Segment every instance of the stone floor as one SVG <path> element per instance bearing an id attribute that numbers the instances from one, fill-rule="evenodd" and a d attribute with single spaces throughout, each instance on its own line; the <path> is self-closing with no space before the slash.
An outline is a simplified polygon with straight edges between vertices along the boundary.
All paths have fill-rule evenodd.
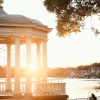
<path id="1" fill-rule="evenodd" d="M 18 95 L 20 94 L 14 95 L 13 92 L 6 92 L 0 91 L 0 100 L 67 100 L 68 98 L 68 96 L 66 95 L 55 95 L 49 96 L 51 95 L 47 96 L 45 95 L 39 96 L 34 96 L 27 94 L 29 95 Z"/>
<path id="2" fill-rule="evenodd" d="M 0 91 L 0 96 L 12 96 L 13 94 L 13 92 L 10 92 Z"/>

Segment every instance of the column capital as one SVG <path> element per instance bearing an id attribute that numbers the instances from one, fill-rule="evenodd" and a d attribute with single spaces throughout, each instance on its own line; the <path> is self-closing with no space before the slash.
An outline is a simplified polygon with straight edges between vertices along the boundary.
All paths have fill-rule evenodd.
<path id="1" fill-rule="evenodd" d="M 41 44 L 41 41 L 37 41 L 39 42 L 36 42 L 36 44 Z"/>
<path id="2" fill-rule="evenodd" d="M 28 36 L 26 36 L 26 40 L 28 37 L 28 39 L 32 39 L 32 37 Z"/>
<path id="3" fill-rule="evenodd" d="M 43 42 L 47 42 L 49 40 L 43 40 Z"/>
<path id="4" fill-rule="evenodd" d="M 9 46 L 13 45 L 10 43 L 5 44 L 8 46 Z"/>
<path id="5" fill-rule="evenodd" d="M 13 36 L 11 37 L 20 38 L 20 36 L 19 36 Z"/>

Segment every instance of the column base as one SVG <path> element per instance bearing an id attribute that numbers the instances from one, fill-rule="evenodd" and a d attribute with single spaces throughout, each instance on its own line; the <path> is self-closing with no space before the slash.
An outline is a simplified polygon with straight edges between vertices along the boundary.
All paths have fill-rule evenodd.
<path id="1" fill-rule="evenodd" d="M 22 96 L 22 93 L 18 92 L 14 92 L 13 94 L 13 98 L 14 97 L 18 98 Z"/>
<path id="2" fill-rule="evenodd" d="M 25 92 L 25 97 L 32 97 L 32 93 L 28 92 Z"/>
<path id="3" fill-rule="evenodd" d="M 12 92 L 12 90 L 11 89 L 7 89 L 7 90 L 4 91 L 6 92 Z"/>
<path id="4" fill-rule="evenodd" d="M 13 93 L 12 99 L 23 99 L 25 97 L 21 94 L 23 93 Z"/>
<path id="5" fill-rule="evenodd" d="M 14 99 L 20 99 L 27 98 L 25 99 L 29 98 L 32 98 L 32 93 L 24 92 L 20 92 L 22 93 L 14 93 L 13 96 Z"/>

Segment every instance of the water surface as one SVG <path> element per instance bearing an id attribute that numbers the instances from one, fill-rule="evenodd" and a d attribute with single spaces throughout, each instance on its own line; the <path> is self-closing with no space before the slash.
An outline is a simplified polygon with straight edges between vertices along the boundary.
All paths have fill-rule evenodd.
<path id="1" fill-rule="evenodd" d="M 97 96 L 100 96 L 100 79 L 66 79 L 66 94 L 70 95 L 69 96 L 69 98 L 86 98 L 90 96 L 92 92 L 93 93 Z"/>

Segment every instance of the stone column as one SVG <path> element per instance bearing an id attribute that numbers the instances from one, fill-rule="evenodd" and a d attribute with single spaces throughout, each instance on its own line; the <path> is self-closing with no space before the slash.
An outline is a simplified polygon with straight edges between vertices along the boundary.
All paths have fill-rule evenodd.
<path id="1" fill-rule="evenodd" d="M 12 91 L 11 86 L 11 44 L 7 44 L 7 62 L 6 75 L 7 80 L 6 85 L 6 91 L 8 92 Z"/>
<path id="2" fill-rule="evenodd" d="M 41 68 L 40 55 L 41 57 L 40 52 L 40 44 L 41 43 L 37 42 L 37 82 L 38 84 L 41 83 Z"/>
<path id="3" fill-rule="evenodd" d="M 43 83 L 47 83 L 47 41 L 45 41 L 47 40 L 43 41 L 43 53 L 42 57 L 43 55 L 42 61 L 43 59 L 42 64 L 43 62 L 42 68 L 43 66 L 42 70 L 42 74 L 43 76 L 42 77 L 42 81 Z"/>
<path id="4" fill-rule="evenodd" d="M 26 93 L 30 93 L 31 91 L 31 75 L 30 71 L 31 59 L 31 38 L 27 38 L 26 41 Z"/>
<path id="5" fill-rule="evenodd" d="M 20 39 L 21 38 L 17 37 L 15 39 L 15 86 L 14 84 L 15 90 L 14 89 L 15 93 L 18 93 L 16 94 L 20 93 Z"/>

